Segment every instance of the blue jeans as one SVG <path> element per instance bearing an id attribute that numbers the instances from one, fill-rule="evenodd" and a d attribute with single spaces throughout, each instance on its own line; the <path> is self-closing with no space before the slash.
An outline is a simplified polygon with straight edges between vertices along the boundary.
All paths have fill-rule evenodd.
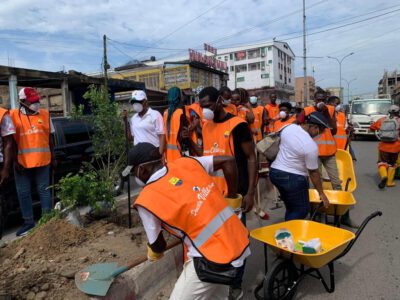
<path id="1" fill-rule="evenodd" d="M 308 190 L 309 186 L 308 177 L 287 172 L 272 168 L 271 167 L 269 175 L 271 181 L 275 186 L 279 190 L 280 196 L 284 203 L 286 208 L 285 219 L 286 221 L 298 219 L 305 219 L 310 211 L 309 194 Z"/>
<path id="2" fill-rule="evenodd" d="M 42 212 L 43 213 L 49 212 L 52 208 L 51 199 L 51 194 L 48 188 L 50 184 L 50 165 L 47 166 L 25 169 L 19 173 L 14 166 L 15 181 L 17 193 L 23 218 L 27 222 L 33 222 L 33 215 L 32 192 L 31 186 L 32 182 L 35 182 L 37 191 L 39 195 L 41 204 Z"/>

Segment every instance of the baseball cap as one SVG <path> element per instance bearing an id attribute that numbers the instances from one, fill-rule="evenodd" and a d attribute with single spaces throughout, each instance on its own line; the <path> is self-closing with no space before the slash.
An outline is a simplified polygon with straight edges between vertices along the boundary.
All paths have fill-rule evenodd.
<path id="1" fill-rule="evenodd" d="M 395 105 L 391 105 L 389 111 L 398 112 L 399 110 L 399 106 Z"/>
<path id="2" fill-rule="evenodd" d="M 25 87 L 27 88 L 22 88 L 19 92 L 19 99 L 21 100 L 25 100 L 25 99 L 30 103 L 34 103 L 39 102 L 40 98 L 39 94 L 36 91 L 36 90 L 30 87 Z"/>
<path id="3" fill-rule="evenodd" d="M 142 90 L 136 90 L 132 92 L 131 101 L 132 102 L 136 101 L 138 102 L 142 102 L 143 100 L 147 100 L 147 96 L 145 92 Z"/>
<path id="4" fill-rule="evenodd" d="M 317 111 L 312 113 L 307 117 L 307 123 L 310 124 L 314 124 L 322 127 L 329 128 L 330 128 L 328 122 L 327 118 L 321 112 Z"/>

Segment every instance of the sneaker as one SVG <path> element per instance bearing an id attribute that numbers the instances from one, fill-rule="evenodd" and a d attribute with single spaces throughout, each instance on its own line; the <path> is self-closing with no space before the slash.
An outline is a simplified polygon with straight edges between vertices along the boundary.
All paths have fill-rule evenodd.
<path id="1" fill-rule="evenodd" d="M 385 187 L 387 183 L 388 178 L 386 177 L 382 178 L 382 179 L 378 185 L 379 188 L 381 189 L 385 188 Z"/>
<path id="2" fill-rule="evenodd" d="M 16 232 L 16 236 L 19 237 L 27 235 L 31 229 L 32 230 L 35 226 L 35 223 L 24 223 L 20 229 Z"/>
<path id="3" fill-rule="evenodd" d="M 228 299 L 231 300 L 237 300 L 242 299 L 244 294 L 242 288 L 234 288 L 230 287 L 229 290 L 229 295 Z"/>

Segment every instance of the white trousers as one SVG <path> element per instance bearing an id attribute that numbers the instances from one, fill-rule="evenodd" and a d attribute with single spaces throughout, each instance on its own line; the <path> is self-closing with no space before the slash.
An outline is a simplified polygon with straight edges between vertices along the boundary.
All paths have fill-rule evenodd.
<path id="1" fill-rule="evenodd" d="M 228 299 L 229 290 L 229 286 L 225 285 L 203 282 L 199 279 L 196 273 L 194 266 L 193 260 L 189 259 L 183 266 L 183 270 L 175 285 L 170 297 L 170 300 L 211 300 Z"/>

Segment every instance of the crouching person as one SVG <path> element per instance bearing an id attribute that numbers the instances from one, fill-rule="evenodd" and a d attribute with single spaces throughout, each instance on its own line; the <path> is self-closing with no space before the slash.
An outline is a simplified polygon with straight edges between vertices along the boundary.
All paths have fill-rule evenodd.
<path id="1" fill-rule="evenodd" d="M 134 205 L 137 209 L 143 224 L 148 240 L 148 256 L 150 260 L 156 260 L 162 257 L 162 253 L 167 247 L 162 233 L 162 229 L 166 230 L 183 241 L 187 254 L 188 259 L 170 297 L 174 300 L 213 299 L 228 299 L 229 287 L 235 279 L 246 257 L 250 255 L 248 232 L 232 208 L 226 204 L 235 200 L 240 201 L 240 196 L 236 194 L 237 178 L 237 170 L 234 157 L 222 156 L 186 157 L 180 158 L 167 165 L 163 166 L 159 152 L 153 145 L 146 143 L 140 143 L 129 152 L 129 165 L 137 183 L 144 186 Z M 228 186 L 228 192 L 227 199 L 220 193 L 213 180 L 208 174 L 219 169 L 223 170 Z"/>

